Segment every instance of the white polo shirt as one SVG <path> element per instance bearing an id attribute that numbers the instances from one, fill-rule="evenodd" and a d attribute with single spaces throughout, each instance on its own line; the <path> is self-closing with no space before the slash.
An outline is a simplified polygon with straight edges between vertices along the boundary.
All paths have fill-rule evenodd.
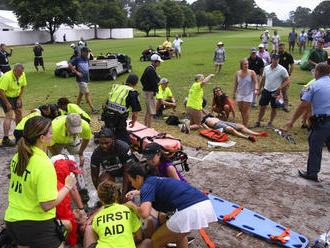
<path id="1" fill-rule="evenodd" d="M 289 75 L 286 69 L 282 66 L 278 64 L 274 69 L 272 69 L 271 64 L 264 68 L 263 77 L 265 77 L 265 82 L 264 89 L 266 89 L 268 91 L 276 91 L 281 85 L 285 79 L 289 77 Z"/>

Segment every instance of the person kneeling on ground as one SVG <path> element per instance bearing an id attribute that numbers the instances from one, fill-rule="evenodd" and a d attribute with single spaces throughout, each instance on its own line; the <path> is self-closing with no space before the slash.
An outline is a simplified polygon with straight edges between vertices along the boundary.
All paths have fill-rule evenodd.
<path id="1" fill-rule="evenodd" d="M 233 100 L 224 93 L 220 87 L 215 87 L 213 90 L 213 97 L 212 104 L 211 113 L 216 112 L 219 116 L 222 119 L 226 121 L 228 120 L 230 113 L 232 113 L 234 122 L 236 122 L 235 108 L 235 104 Z"/>
<path id="2" fill-rule="evenodd" d="M 14 131 L 15 140 L 16 144 L 17 144 L 19 140 L 23 137 L 23 132 L 25 124 L 29 119 L 35 116 L 41 116 L 41 113 L 39 109 L 35 109 L 31 111 L 31 113 L 22 118 L 22 119 L 17 125 Z"/>
<path id="3" fill-rule="evenodd" d="M 162 115 L 163 110 L 165 110 L 171 108 L 175 111 L 176 106 L 176 102 L 173 95 L 171 90 L 168 86 L 169 82 L 167 78 L 162 78 L 160 81 L 159 90 L 156 96 L 157 101 L 156 108 L 156 114 L 154 117 L 154 118 L 159 119 Z"/>
<path id="4" fill-rule="evenodd" d="M 151 242 L 147 239 L 142 242 L 142 235 L 141 224 L 137 215 L 128 206 L 122 205 L 117 203 L 118 197 L 118 188 L 114 182 L 106 181 L 98 185 L 98 196 L 104 207 L 94 218 L 92 226 L 87 226 L 84 239 L 84 248 L 118 247 L 133 248 L 139 243 L 138 248 L 144 248 L 151 247 Z"/>
<path id="5" fill-rule="evenodd" d="M 41 111 L 41 115 L 46 118 L 53 120 L 54 119 L 60 115 L 58 106 L 55 104 L 43 104 L 45 105 L 41 105 L 38 109 Z"/>
<path id="6" fill-rule="evenodd" d="M 157 174 L 161 177 L 169 177 L 185 182 L 187 182 L 173 164 L 167 157 L 164 152 L 164 148 L 160 145 L 157 143 L 153 142 L 146 145 L 145 149 L 141 152 L 143 152 L 143 157 L 146 158 L 147 162 L 154 165 L 155 166 L 158 173 Z"/>
<path id="7" fill-rule="evenodd" d="M 84 210 L 82 201 L 76 186 L 73 186 L 69 194 L 66 195 L 66 196 L 60 204 L 56 206 L 56 219 L 62 222 L 68 234 L 66 238 L 66 244 L 70 245 L 70 247 L 76 247 L 77 241 L 77 229 L 78 225 L 75 219 L 71 206 L 71 196 L 78 209 L 79 213 L 87 218 L 87 215 Z M 60 155 L 56 155 L 51 158 L 53 165 L 54 165 L 57 177 L 57 188 L 59 192 L 65 185 L 65 179 L 72 172 L 76 174 L 83 174 L 83 171 L 78 169 L 73 156 L 69 155 L 70 156 Z"/>
<path id="8" fill-rule="evenodd" d="M 262 136 L 267 137 L 269 133 L 265 132 L 260 132 L 262 133 L 254 132 L 243 125 L 241 124 L 223 121 L 217 118 L 210 114 L 204 116 L 201 123 L 204 128 L 211 129 L 215 129 L 221 132 L 226 132 L 238 137 L 247 139 L 251 141 L 252 142 L 256 142 L 256 136 Z M 252 135 L 253 136 L 247 136 L 241 133 L 242 132 Z"/>
<path id="9" fill-rule="evenodd" d="M 115 136 L 111 129 L 107 128 L 103 128 L 99 134 L 99 145 L 94 151 L 91 157 L 91 174 L 93 183 L 96 189 L 100 183 L 106 180 L 115 182 L 115 177 L 123 177 L 122 194 L 122 201 L 124 201 L 126 194 L 128 190 L 128 178 L 126 172 L 126 170 L 130 165 L 133 161 L 132 153 L 128 144 L 120 139 L 115 139 Z M 100 166 L 103 172 L 100 176 Z"/>
<path id="10" fill-rule="evenodd" d="M 166 222 L 160 226 L 152 236 L 152 247 L 155 248 L 165 247 L 168 243 L 172 242 L 176 243 L 177 247 L 188 247 L 188 242 L 187 237 L 192 230 L 198 230 L 207 227 L 209 223 L 216 222 L 217 218 L 210 201 L 207 196 L 200 191 L 186 183 L 172 178 L 163 178 L 155 176 L 155 167 L 147 163 L 134 163 L 127 171 L 130 181 L 135 189 L 140 190 L 141 205 L 138 206 L 130 200 L 126 205 L 133 207 L 139 216 L 145 219 L 149 217 L 153 208 L 158 211 L 165 213 L 172 212 L 176 212 Z"/>
<path id="11" fill-rule="evenodd" d="M 68 98 L 64 97 L 58 99 L 57 106 L 59 107 L 61 115 L 66 115 L 72 113 L 76 113 L 80 115 L 82 119 L 89 123 L 90 123 L 91 119 L 89 115 L 82 109 L 76 104 L 71 103 Z"/>

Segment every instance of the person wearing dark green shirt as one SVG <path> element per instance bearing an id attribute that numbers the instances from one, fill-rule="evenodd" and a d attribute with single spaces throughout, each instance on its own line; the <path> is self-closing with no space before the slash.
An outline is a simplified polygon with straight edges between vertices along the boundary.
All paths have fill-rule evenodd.
<path id="1" fill-rule="evenodd" d="M 324 45 L 324 41 L 323 40 L 319 40 L 317 43 L 317 48 L 311 52 L 309 59 L 310 66 L 311 64 L 311 66 L 313 70 L 318 63 L 326 62 L 328 58 L 327 52 L 323 49 Z"/>

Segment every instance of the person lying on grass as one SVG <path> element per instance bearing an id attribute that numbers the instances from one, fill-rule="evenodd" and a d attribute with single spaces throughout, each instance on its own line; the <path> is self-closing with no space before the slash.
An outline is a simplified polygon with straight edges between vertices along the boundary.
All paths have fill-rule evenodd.
<path id="1" fill-rule="evenodd" d="M 202 127 L 209 129 L 215 129 L 221 132 L 226 132 L 238 137 L 250 140 L 252 142 L 256 142 L 256 136 L 260 136 L 267 137 L 269 133 L 265 132 L 260 132 L 262 133 L 255 132 L 249 129 L 243 125 L 238 123 L 223 121 L 217 118 L 210 114 L 208 114 L 203 117 L 201 124 Z M 251 135 L 249 136 L 245 135 L 241 133 L 241 132 L 245 133 Z"/>

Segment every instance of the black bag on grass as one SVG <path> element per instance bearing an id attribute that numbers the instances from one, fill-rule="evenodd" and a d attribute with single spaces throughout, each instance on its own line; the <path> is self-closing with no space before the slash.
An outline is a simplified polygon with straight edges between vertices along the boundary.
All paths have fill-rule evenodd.
<path id="1" fill-rule="evenodd" d="M 167 118 L 166 123 L 166 124 L 171 125 L 175 125 L 176 127 L 179 123 L 180 124 L 179 118 L 177 116 L 171 115 Z"/>

